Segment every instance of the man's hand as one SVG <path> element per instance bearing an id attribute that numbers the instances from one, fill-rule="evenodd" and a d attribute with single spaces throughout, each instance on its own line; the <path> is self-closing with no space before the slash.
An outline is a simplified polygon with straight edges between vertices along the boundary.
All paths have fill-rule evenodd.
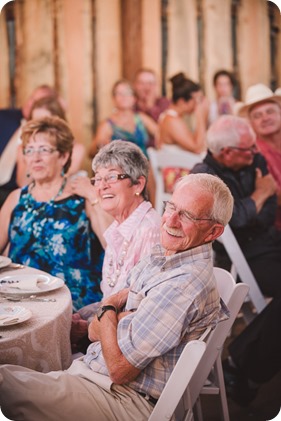
<path id="1" fill-rule="evenodd" d="M 254 201 L 256 205 L 257 213 L 259 213 L 263 206 L 266 200 L 277 192 L 277 185 L 271 174 L 267 174 L 263 176 L 261 171 L 258 167 L 256 170 L 255 189 L 255 190 L 251 196 L 251 197 Z"/>
<path id="2" fill-rule="evenodd" d="M 129 288 L 126 288 L 119 291 L 119 292 L 110 296 L 106 299 L 102 301 L 102 305 L 113 305 L 117 310 L 118 311 L 122 310 L 126 303 L 129 291 Z"/>
<path id="3" fill-rule="evenodd" d="M 72 351 L 75 352 L 79 341 L 83 338 L 87 336 L 88 328 L 88 324 L 86 320 L 82 319 L 80 315 L 76 313 L 72 315 L 72 321 L 70 337 L 71 341 Z"/>

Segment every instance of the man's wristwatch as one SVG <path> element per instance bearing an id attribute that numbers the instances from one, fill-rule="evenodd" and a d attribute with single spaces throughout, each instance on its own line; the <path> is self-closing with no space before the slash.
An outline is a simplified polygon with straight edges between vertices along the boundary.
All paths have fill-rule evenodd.
<path id="1" fill-rule="evenodd" d="M 117 311 L 116 308 L 112 305 L 103 305 L 105 306 L 101 306 L 98 310 L 97 315 L 98 320 L 100 321 L 102 317 L 106 311 L 111 310 L 115 312 L 117 315 Z"/>

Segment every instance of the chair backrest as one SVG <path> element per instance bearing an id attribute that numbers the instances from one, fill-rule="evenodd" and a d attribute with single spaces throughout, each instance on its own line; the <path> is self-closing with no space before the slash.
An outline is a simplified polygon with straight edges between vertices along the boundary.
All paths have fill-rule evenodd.
<path id="1" fill-rule="evenodd" d="M 220 268 L 214 268 L 214 272 L 217 282 L 218 289 L 221 297 L 228 307 L 230 314 L 229 318 L 217 324 L 215 328 L 211 331 L 207 328 L 208 335 L 206 340 L 206 333 L 197 341 L 192 341 L 187 344 L 176 365 L 155 407 L 148 421 L 169 420 L 175 411 L 177 412 L 177 419 L 184 419 L 184 416 L 192 414 L 192 409 L 199 396 L 201 390 L 210 373 L 212 368 L 216 361 L 220 357 L 224 342 L 232 326 L 250 287 L 243 283 L 236 284 L 231 274 L 225 270 Z M 206 347 L 201 349 L 202 354 L 198 360 L 190 359 L 189 352 L 193 352 L 187 346 L 192 342 L 202 342 Z M 199 344 L 193 346 L 199 349 Z M 170 401 L 170 394 L 172 398 Z"/>
<path id="2" fill-rule="evenodd" d="M 249 266 L 245 257 L 229 225 L 227 225 L 224 230 L 224 232 L 217 240 L 223 244 L 230 259 L 235 268 L 235 272 L 239 275 L 240 279 L 250 287 L 249 294 L 250 298 L 256 309 L 259 314 L 262 311 L 266 305 L 266 301 Z"/>
<path id="3" fill-rule="evenodd" d="M 206 349 L 206 343 L 200 340 L 193 340 L 187 343 L 160 397 L 149 418 L 149 421 L 169 420 L 174 413 L 180 399 L 187 387 Z M 192 411 L 192 406 L 190 406 L 190 410 Z"/>
<path id="4" fill-rule="evenodd" d="M 160 149 L 150 148 L 147 149 L 148 154 L 156 184 L 156 190 L 155 207 L 159 214 L 162 214 L 163 208 L 163 200 L 170 200 L 171 194 L 166 192 L 165 191 L 165 185 L 162 170 L 167 167 L 180 168 L 191 170 L 196 163 L 201 162 L 204 158 L 205 154 L 197 154 L 183 150 L 183 149 L 175 145 L 163 145 Z"/>
<path id="5" fill-rule="evenodd" d="M 231 274 L 226 270 L 219 268 L 215 268 L 214 271 L 217 281 L 218 287 L 221 297 L 229 309 L 230 315 L 228 319 L 218 323 L 207 339 L 204 357 L 199 363 L 195 373 L 189 385 L 191 402 L 194 404 L 197 399 L 204 384 L 214 364 L 221 353 L 226 338 L 235 320 L 240 309 L 249 290 L 249 286 L 243 283 L 236 284 Z"/>

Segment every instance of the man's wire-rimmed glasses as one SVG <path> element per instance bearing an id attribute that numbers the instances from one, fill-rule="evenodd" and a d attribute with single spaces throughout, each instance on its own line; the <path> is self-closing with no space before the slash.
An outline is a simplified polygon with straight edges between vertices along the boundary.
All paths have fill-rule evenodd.
<path id="1" fill-rule="evenodd" d="M 215 222 L 214 219 L 210 218 L 198 218 L 193 215 L 189 211 L 180 209 L 178 209 L 174 203 L 170 201 L 163 201 L 164 207 L 164 211 L 169 214 L 173 214 L 171 213 L 177 212 L 182 223 L 190 222 L 197 223 L 201 221 L 210 221 Z"/>

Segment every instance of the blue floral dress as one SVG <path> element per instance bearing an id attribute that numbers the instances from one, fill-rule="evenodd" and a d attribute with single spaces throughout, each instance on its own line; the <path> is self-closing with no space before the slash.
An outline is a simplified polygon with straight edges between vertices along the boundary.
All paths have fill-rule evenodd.
<path id="1" fill-rule="evenodd" d="M 22 189 L 19 201 L 12 214 L 9 229 L 9 238 L 10 244 L 9 257 L 15 262 L 20 263 L 43 270 L 55 276 L 63 279 L 71 292 L 75 311 L 88 304 L 101 300 L 102 296 L 100 289 L 101 274 L 104 254 L 101 244 L 93 232 L 85 211 L 85 200 L 79 196 L 73 195 L 62 200 L 46 202 L 37 202 L 28 191 L 27 186 Z"/>

